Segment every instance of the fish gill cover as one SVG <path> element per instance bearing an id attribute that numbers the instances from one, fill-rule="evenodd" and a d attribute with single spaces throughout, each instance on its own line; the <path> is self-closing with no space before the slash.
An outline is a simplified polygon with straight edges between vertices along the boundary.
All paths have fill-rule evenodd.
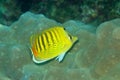
<path id="1" fill-rule="evenodd" d="M 18 21 L 14 22 L 11 26 L 0 25 L 0 80 L 74 80 L 119 80 L 120 78 L 120 18 L 109 21 L 107 21 L 99 25 L 97 29 L 93 26 L 89 25 L 87 25 L 78 21 L 70 20 L 62 24 L 53 20 L 46 18 L 44 15 L 40 14 L 35 14 L 28 12 L 27 12 L 22 15 L 21 16 Z M 29 38 L 34 32 L 38 31 L 42 31 L 53 26 L 61 26 L 65 27 L 67 31 L 73 35 L 77 36 L 79 40 L 74 46 L 67 54 L 66 58 L 62 61 L 64 62 L 58 63 L 57 61 L 53 60 L 48 63 L 39 65 L 33 63 L 32 59 L 31 52 L 29 49 L 30 44 L 29 43 Z"/>

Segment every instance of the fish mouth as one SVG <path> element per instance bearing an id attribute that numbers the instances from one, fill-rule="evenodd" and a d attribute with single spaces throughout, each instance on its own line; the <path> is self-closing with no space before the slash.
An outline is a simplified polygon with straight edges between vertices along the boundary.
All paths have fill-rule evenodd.
<path id="1" fill-rule="evenodd" d="M 72 42 L 74 43 L 78 41 L 78 37 L 72 37 Z"/>

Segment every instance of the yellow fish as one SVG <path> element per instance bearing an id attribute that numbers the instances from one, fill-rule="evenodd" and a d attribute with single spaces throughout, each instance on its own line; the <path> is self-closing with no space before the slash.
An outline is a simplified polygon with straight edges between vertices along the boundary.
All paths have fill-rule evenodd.
<path id="1" fill-rule="evenodd" d="M 53 27 L 43 31 L 42 33 L 37 33 L 32 35 L 30 39 L 31 45 L 31 49 L 33 57 L 33 61 L 36 63 L 42 63 L 52 59 L 56 57 L 56 61 L 57 59 L 60 63 L 62 61 L 66 53 L 78 39 L 79 38 L 70 35 L 65 31 L 63 27 L 59 27 L 60 26 L 56 27 Z"/>

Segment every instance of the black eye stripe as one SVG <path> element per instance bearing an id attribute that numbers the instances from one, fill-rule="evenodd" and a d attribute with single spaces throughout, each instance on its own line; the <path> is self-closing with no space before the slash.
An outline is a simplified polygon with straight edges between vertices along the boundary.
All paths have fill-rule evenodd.
<path id="1" fill-rule="evenodd" d="M 72 41 L 72 36 L 68 34 L 69 37 Z"/>

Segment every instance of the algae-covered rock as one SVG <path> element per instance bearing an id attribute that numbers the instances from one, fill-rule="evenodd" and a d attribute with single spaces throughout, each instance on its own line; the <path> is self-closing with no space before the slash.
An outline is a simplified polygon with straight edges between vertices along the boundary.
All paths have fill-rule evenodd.
<path id="1" fill-rule="evenodd" d="M 0 79 L 7 80 L 119 80 L 120 78 L 120 48 L 120 19 L 116 19 L 102 23 L 101 25 L 96 28 L 96 27 L 89 25 L 87 25 L 78 21 L 71 20 L 66 22 L 62 24 L 50 19 L 46 18 L 44 15 L 40 14 L 35 14 L 28 12 L 26 13 L 25 13 L 20 17 L 18 21 L 14 22 L 11 26 L 0 25 Z M 30 43 L 29 39 L 31 35 L 32 34 L 36 32 L 41 32 L 45 29 L 49 28 L 54 26 L 61 26 L 65 27 L 66 31 L 67 31 L 71 34 L 78 37 L 79 40 L 75 43 L 73 47 L 69 50 L 64 59 L 61 63 L 55 60 L 54 59 L 46 63 L 42 64 L 37 64 L 33 63 L 30 48 Z"/>

